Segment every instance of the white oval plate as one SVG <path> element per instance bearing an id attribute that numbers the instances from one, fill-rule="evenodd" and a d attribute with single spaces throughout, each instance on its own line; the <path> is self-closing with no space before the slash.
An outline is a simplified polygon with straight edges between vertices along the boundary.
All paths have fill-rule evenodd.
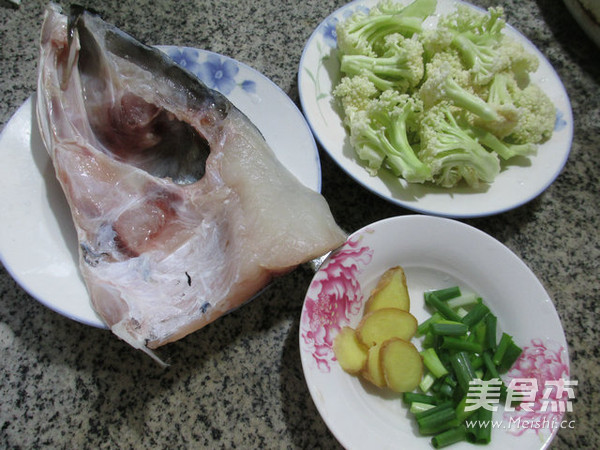
<path id="1" fill-rule="evenodd" d="M 375 6 L 378 0 L 357 0 L 339 9 L 324 20 L 315 30 L 307 42 L 301 58 L 298 76 L 299 94 L 302 107 L 315 136 L 322 146 L 344 171 L 367 189 L 391 202 L 414 211 L 442 216 L 460 218 L 487 216 L 500 213 L 522 205 L 539 195 L 556 179 L 566 162 L 571 146 L 573 131 L 572 111 L 567 93 L 554 69 L 537 48 L 514 28 L 507 26 L 506 33 L 521 42 L 528 51 L 537 55 L 540 61 L 539 70 L 531 77 L 550 97 L 557 108 L 557 119 L 553 136 L 550 140 L 539 147 L 537 155 L 529 158 L 526 163 L 509 165 L 500 173 L 492 184 L 479 190 L 466 187 L 447 189 L 428 184 L 410 184 L 385 171 L 374 177 L 368 174 L 349 143 L 347 133 L 331 93 L 333 88 L 339 81 L 339 64 L 335 49 L 335 25 L 358 10 Z M 445 14 L 453 10 L 457 0 L 438 0 L 436 15 Z M 438 17 L 432 16 L 424 22 L 424 27 L 434 27 Z"/>
<path id="2" fill-rule="evenodd" d="M 16 281 L 32 296 L 48 307 L 63 315 L 92 326 L 105 327 L 103 322 L 93 309 L 84 283 L 78 268 L 78 243 L 69 208 L 54 173 L 54 169 L 39 135 L 35 114 L 35 96 L 31 97 L 20 108 L 6 125 L 0 136 L 0 177 L 3 187 L 0 191 L 0 256 L 3 264 Z M 286 94 L 268 78 L 250 67 L 225 56 L 206 51 L 183 47 L 161 46 L 160 48 L 200 77 L 210 87 L 221 91 L 257 125 L 280 160 L 303 184 L 316 191 L 321 190 L 321 172 L 318 151 L 312 134 L 301 112 Z"/>
<path id="3" fill-rule="evenodd" d="M 463 291 L 477 292 L 498 319 L 498 331 L 504 331 L 513 336 L 517 344 L 524 348 L 524 354 L 507 375 L 511 378 L 536 378 L 541 389 L 544 382 L 557 376 L 568 379 L 569 373 L 568 350 L 561 324 L 551 299 L 532 271 L 510 250 L 492 237 L 472 227 L 451 219 L 419 215 L 407 215 L 382 220 L 353 233 L 342 247 L 331 254 L 315 275 L 305 297 L 300 323 L 299 340 L 302 365 L 306 381 L 313 400 L 327 426 L 346 449 L 431 448 L 430 438 L 419 436 L 414 421 L 399 395 L 374 387 L 341 370 L 332 351 L 332 343 L 339 329 L 346 325 L 355 327 L 361 318 L 363 305 L 380 276 L 390 267 L 401 265 L 405 270 L 411 302 L 411 313 L 421 322 L 431 315 L 425 308 L 423 297 L 424 291 L 459 285 Z M 547 446 L 558 430 L 562 413 L 541 412 L 542 393 L 539 389 L 532 413 L 505 412 L 501 403 L 493 418 L 503 423 L 493 431 L 490 448 L 538 449 Z M 525 429 L 525 418 L 531 421 L 548 419 L 546 427 Z M 461 443 L 452 448 L 474 449 L 473 444 Z M 412 341 L 419 347 L 419 338 Z"/>

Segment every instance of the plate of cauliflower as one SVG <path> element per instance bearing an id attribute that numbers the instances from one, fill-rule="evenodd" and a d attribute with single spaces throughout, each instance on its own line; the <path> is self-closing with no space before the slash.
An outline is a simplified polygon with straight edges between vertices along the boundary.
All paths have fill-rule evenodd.
<path id="1" fill-rule="evenodd" d="M 541 194 L 558 176 L 569 156 L 573 130 L 572 111 L 566 90 L 550 63 L 530 41 L 506 22 L 504 8 L 494 7 L 485 10 L 457 0 L 359 0 L 348 4 L 327 17 L 313 32 L 303 52 L 298 75 L 300 99 L 304 113 L 318 141 L 343 170 L 373 193 L 410 210 L 440 216 L 463 218 L 493 215 L 521 206 Z"/>

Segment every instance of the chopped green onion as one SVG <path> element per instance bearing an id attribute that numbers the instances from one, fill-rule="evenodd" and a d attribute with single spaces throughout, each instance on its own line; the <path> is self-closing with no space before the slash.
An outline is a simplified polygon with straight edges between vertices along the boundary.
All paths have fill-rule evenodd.
<path id="1" fill-rule="evenodd" d="M 492 359 L 494 363 L 498 366 L 501 362 L 504 356 L 507 349 L 512 341 L 512 337 L 506 333 L 502 333 L 502 335 L 495 352 L 494 353 Z"/>
<path id="2" fill-rule="evenodd" d="M 415 416 L 418 424 L 420 434 L 425 435 L 430 435 L 438 433 L 447 429 L 451 426 L 452 422 L 456 417 L 456 414 L 451 402 L 447 404 L 440 405 L 420 413 Z"/>
<path id="3" fill-rule="evenodd" d="M 452 373 L 450 373 L 444 377 L 443 382 L 453 387 L 456 387 L 458 383 Z"/>
<path id="4" fill-rule="evenodd" d="M 487 351 L 482 354 L 482 359 L 489 375 L 489 379 L 495 378 L 500 379 L 500 376 L 498 372 L 497 368 L 492 359 L 492 358 L 488 352 Z"/>
<path id="5" fill-rule="evenodd" d="M 419 389 L 420 388 L 422 392 L 427 392 L 430 390 L 436 379 L 430 372 L 427 372 L 423 377 L 419 385 Z"/>
<path id="6" fill-rule="evenodd" d="M 434 348 L 427 348 L 420 353 L 423 358 L 423 363 L 434 377 L 439 378 L 447 374 L 448 374 L 448 370 L 444 366 L 440 360 Z"/>
<path id="7" fill-rule="evenodd" d="M 467 434 L 466 429 L 464 425 L 460 425 L 460 426 L 452 428 L 438 434 L 432 438 L 431 443 L 434 448 L 442 448 L 467 439 Z"/>
<path id="8" fill-rule="evenodd" d="M 462 323 L 470 328 L 481 321 L 490 311 L 488 307 L 482 303 L 480 303 L 475 306 L 470 311 L 466 316 L 462 318 Z"/>
<path id="9" fill-rule="evenodd" d="M 455 309 L 455 308 L 472 306 L 481 302 L 481 298 L 477 295 L 472 293 L 467 293 L 455 298 L 450 299 L 446 302 L 449 307 Z"/>
<path id="10" fill-rule="evenodd" d="M 519 357 L 522 353 L 522 348 L 515 344 L 512 338 L 510 342 L 498 367 L 499 372 L 503 373 L 509 370 Z"/>
<path id="11" fill-rule="evenodd" d="M 413 402 L 412 402 L 409 409 L 411 413 L 416 414 L 431 409 L 435 407 L 435 405 L 427 403 Z"/>
<path id="12" fill-rule="evenodd" d="M 413 402 L 433 404 L 434 405 L 438 403 L 438 400 L 434 397 L 430 395 L 420 393 L 412 392 L 405 392 L 403 395 L 403 400 L 408 403 L 415 403 Z"/>
<path id="13" fill-rule="evenodd" d="M 445 288 L 437 290 L 429 291 L 424 294 L 426 297 L 430 295 L 435 295 L 439 300 L 443 301 L 447 301 L 454 298 L 461 296 L 461 292 L 459 286 L 453 286 L 451 287 Z"/>
<path id="14" fill-rule="evenodd" d="M 471 336 L 473 336 L 472 341 L 479 343 L 485 350 L 486 341 L 487 325 L 485 319 L 475 324 L 471 329 Z"/>
<path id="15" fill-rule="evenodd" d="M 492 314 L 488 314 L 485 319 L 486 323 L 485 338 L 484 348 L 489 349 L 495 351 L 497 345 L 496 334 L 497 317 Z"/>
<path id="16" fill-rule="evenodd" d="M 470 363 L 470 361 L 467 352 L 459 352 L 451 356 L 450 361 L 455 374 L 459 385 L 465 393 L 469 391 L 469 385 L 470 381 L 476 378 L 475 372 Z"/>
<path id="17" fill-rule="evenodd" d="M 488 444 L 491 440 L 491 433 L 492 425 L 491 427 L 492 411 L 484 408 L 479 408 L 477 411 L 476 416 L 472 423 L 473 425 L 467 432 L 467 440 L 473 443 L 482 444 Z"/>
<path id="18" fill-rule="evenodd" d="M 468 311 L 462 307 L 459 307 L 455 309 L 456 314 L 462 319 L 463 318 L 468 314 Z"/>
<path id="19" fill-rule="evenodd" d="M 477 411 L 477 409 L 471 409 L 467 412 L 465 409 L 467 405 L 467 395 L 465 395 L 459 402 L 455 409 L 456 415 L 456 416 L 458 423 L 462 423 L 465 419 L 469 417 Z"/>
<path id="20" fill-rule="evenodd" d="M 466 410 L 470 383 L 475 380 L 500 380 L 500 400 L 506 402 L 508 389 L 499 376 L 512 366 L 523 350 L 514 343 L 512 336 L 504 333 L 497 339 L 497 318 L 476 294 L 461 294 L 459 287 L 430 291 L 424 294 L 425 302 L 432 310 L 432 316 L 417 326 L 417 335 L 422 336 L 423 349 L 420 353 L 426 370 L 419 385 L 421 393 L 405 393 L 403 398 L 410 406 L 410 410 L 415 416 L 420 434 L 432 436 L 431 443 L 434 448 L 440 448 L 462 441 L 485 444 L 491 442 L 491 412 L 484 408 Z M 473 419 L 472 424 L 468 422 L 468 417 Z"/>
<path id="21" fill-rule="evenodd" d="M 421 323 L 417 328 L 416 336 L 420 336 L 425 335 L 429 330 L 431 324 L 437 322 L 444 319 L 443 318 L 443 317 L 440 313 L 436 312 L 430 316 L 428 319 Z"/>
<path id="22" fill-rule="evenodd" d="M 436 337 L 431 331 L 428 331 L 425 335 L 424 341 L 423 342 L 423 346 L 426 347 L 432 347 L 435 345 Z"/>
<path id="23" fill-rule="evenodd" d="M 444 302 L 438 298 L 436 294 L 432 293 L 427 293 L 430 295 L 425 295 L 425 303 L 439 312 L 443 316 L 448 320 L 452 320 L 458 322 L 461 320 L 457 313 L 453 310 Z"/>
<path id="24" fill-rule="evenodd" d="M 439 322 L 431 324 L 431 331 L 434 335 L 455 336 L 462 336 L 466 335 L 469 329 L 467 325 L 463 323 L 459 322 L 452 321 L 444 320 Z"/>
<path id="25" fill-rule="evenodd" d="M 440 387 L 439 385 L 438 393 L 448 398 L 452 398 L 452 397 L 454 393 L 454 387 L 446 383 L 441 383 Z"/>
<path id="26" fill-rule="evenodd" d="M 436 406 L 435 408 L 416 414 L 415 417 L 418 420 L 433 414 L 435 414 L 445 409 L 453 409 L 453 402 L 449 400 L 441 403 L 437 405 Z"/>
<path id="27" fill-rule="evenodd" d="M 453 350 L 464 351 L 472 353 L 481 353 L 483 350 L 481 344 L 474 342 L 470 342 L 466 340 L 454 337 L 446 336 L 442 340 L 441 348 Z"/>
<path id="28" fill-rule="evenodd" d="M 474 370 L 476 370 L 484 366 L 484 362 L 482 358 L 482 357 L 474 353 L 473 352 L 470 356 L 470 361 L 472 366 Z"/>

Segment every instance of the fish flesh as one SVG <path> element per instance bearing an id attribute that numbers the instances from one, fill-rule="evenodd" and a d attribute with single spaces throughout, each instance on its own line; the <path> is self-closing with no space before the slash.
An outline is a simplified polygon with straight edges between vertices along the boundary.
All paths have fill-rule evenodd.
<path id="1" fill-rule="evenodd" d="M 41 135 L 68 203 L 79 239 L 79 265 L 95 310 L 118 337 L 158 359 L 152 350 L 201 328 L 250 299 L 276 277 L 341 245 L 347 237 L 334 220 L 324 196 L 304 186 L 281 164 L 255 125 L 224 96 L 208 87 L 160 51 L 143 44 L 88 10 L 73 8 L 68 18 L 56 4 L 49 4 L 46 9 L 41 35 L 37 101 L 37 117 Z"/>

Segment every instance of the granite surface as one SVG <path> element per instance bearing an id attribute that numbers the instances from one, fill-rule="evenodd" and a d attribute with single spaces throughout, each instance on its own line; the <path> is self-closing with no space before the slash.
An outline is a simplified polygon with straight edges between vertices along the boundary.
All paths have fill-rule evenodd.
<path id="1" fill-rule="evenodd" d="M 313 272 L 305 266 L 283 277 L 253 302 L 167 348 L 171 365 L 166 371 L 104 330 L 88 327 L 56 314 L 25 293 L 2 267 L 0 271 L 0 448 L 335 448 L 339 445 L 318 414 L 304 382 L 298 346 L 298 328 L 302 302 Z M 600 448 L 598 404 L 600 400 L 599 333 L 600 177 L 600 51 L 583 32 L 560 0 L 475 0 L 482 7 L 503 4 L 510 22 L 536 45 L 559 73 L 572 102 L 575 131 L 571 154 L 561 175 L 543 194 L 527 204 L 501 215 L 464 221 L 492 235 L 516 253 L 532 269 L 553 299 L 569 344 L 572 378 L 579 380 L 572 412 L 567 413 L 574 426 L 560 430 L 551 448 L 562 449 Z M 159 0 L 110 0 L 99 2 L 84 0 L 80 3 L 101 11 L 105 18 L 149 43 L 195 46 L 230 56 L 267 75 L 298 104 L 297 74 L 302 48 L 313 30 L 328 14 L 345 3 L 340 0 L 271 1 L 201 0 L 182 2 Z M 42 0 L 23 0 L 20 6 L 0 0 L 0 128 L 35 90 L 38 33 L 44 5 Z M 324 196 L 329 200 L 334 216 L 345 230 L 354 230 L 382 218 L 411 213 L 381 199 L 356 184 L 321 150 Z"/>

